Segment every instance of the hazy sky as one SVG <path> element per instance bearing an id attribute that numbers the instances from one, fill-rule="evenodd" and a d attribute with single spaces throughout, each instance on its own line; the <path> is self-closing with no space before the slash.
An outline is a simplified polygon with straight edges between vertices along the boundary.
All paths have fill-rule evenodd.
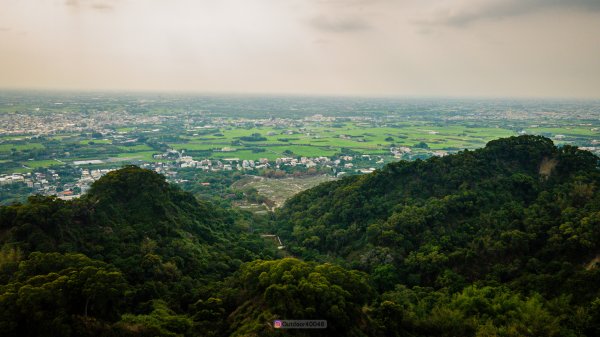
<path id="1" fill-rule="evenodd" d="M 207 92 L 377 95 L 585 97 L 600 98 L 600 0 L 203 0 L 0 0 L 0 88 L 82 89 L 87 90 L 137 90 Z"/>

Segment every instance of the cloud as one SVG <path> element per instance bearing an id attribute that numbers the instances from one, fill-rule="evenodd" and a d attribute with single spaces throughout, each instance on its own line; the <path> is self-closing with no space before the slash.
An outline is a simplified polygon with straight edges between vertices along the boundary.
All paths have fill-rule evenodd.
<path id="1" fill-rule="evenodd" d="M 564 10 L 589 11 L 600 11 L 600 0 L 469 0 L 460 2 L 452 2 L 452 7 L 438 7 L 431 12 L 428 19 L 418 21 L 419 24 L 428 25 L 466 26 L 476 21 L 491 20 L 498 20 L 510 17 L 519 16 L 553 9 Z"/>
<path id="2" fill-rule="evenodd" d="M 333 42 L 332 40 L 328 39 L 317 39 L 313 41 L 314 44 L 322 46 L 326 46 L 332 44 Z"/>
<path id="3" fill-rule="evenodd" d="M 333 17 L 321 15 L 317 16 L 310 20 L 310 25 L 314 28 L 318 30 L 323 32 L 336 33 L 348 33 L 366 31 L 371 29 L 371 25 L 367 22 L 362 19 L 354 17 Z"/>
<path id="4" fill-rule="evenodd" d="M 78 9 L 82 7 L 89 8 L 94 10 L 105 11 L 114 9 L 113 1 L 90 0 L 66 0 L 64 5 Z"/>
<path id="5" fill-rule="evenodd" d="M 98 10 L 103 10 L 101 11 L 107 10 L 111 10 L 115 8 L 111 5 L 106 3 L 95 3 L 91 5 L 92 8 Z"/>
<path id="6" fill-rule="evenodd" d="M 342 6 L 346 7 L 349 6 L 369 6 L 378 4 L 382 3 L 393 2 L 396 0 L 317 0 L 316 2 L 320 4 L 330 4 Z"/>

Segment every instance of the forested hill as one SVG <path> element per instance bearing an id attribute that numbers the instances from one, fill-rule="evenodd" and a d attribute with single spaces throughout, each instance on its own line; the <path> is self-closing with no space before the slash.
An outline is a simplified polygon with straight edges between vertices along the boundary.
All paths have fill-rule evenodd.
<path id="1" fill-rule="evenodd" d="M 222 274 L 237 269 L 243 256 L 261 257 L 250 251 L 257 247 L 246 247 L 237 241 L 248 230 L 239 226 L 240 222 L 234 221 L 235 213 L 220 208 L 210 203 L 199 200 L 189 193 L 180 190 L 174 185 L 169 185 L 160 174 L 134 166 L 130 166 L 108 173 L 93 184 L 88 194 L 79 199 L 65 201 L 50 197 L 35 196 L 30 198 L 27 204 L 2 207 L 0 211 L 0 226 L 2 242 L 12 243 L 23 251 L 60 252 L 79 252 L 91 257 L 111 263 L 129 272 L 131 279 L 144 280 L 144 263 L 151 259 L 157 259 L 151 263 L 168 264 L 173 263 L 186 274 L 202 277 L 207 275 Z M 229 255 L 224 252 L 236 252 Z"/>
<path id="2" fill-rule="evenodd" d="M 317 186 L 290 199 L 269 224 L 247 212 L 220 208 L 168 184 L 163 176 L 131 165 L 110 173 L 95 182 L 87 196 L 67 202 L 51 197 L 30 197 L 27 203 L 0 207 L 0 336 L 180 337 L 203 336 L 416 336 L 600 336 L 600 176 L 597 157 L 570 146 L 555 147 L 548 138 L 525 136 L 492 141 L 484 149 L 423 161 L 394 163 L 372 174 L 352 177 Z M 276 330 L 272 321 L 280 319 L 326 319 L 327 330 Z M 277 249 L 251 230 L 265 226 L 279 231 L 289 253 L 297 258 L 281 258 Z"/>
<path id="3" fill-rule="evenodd" d="M 203 328 L 186 316 L 176 313 L 190 313 L 189 308 L 222 279 L 236 271 L 242 263 L 258 259 L 275 258 L 276 248 L 268 245 L 259 235 L 248 233 L 249 216 L 202 201 L 166 182 L 164 176 L 135 166 L 128 166 L 104 176 L 94 183 L 88 194 L 79 199 L 65 201 L 51 197 L 33 196 L 26 203 L 0 207 L 0 336 L 170 336 L 202 334 Z M 222 326 L 213 323 L 210 328 L 217 330 Z"/>
<path id="4" fill-rule="evenodd" d="M 277 215 L 279 233 L 291 252 L 308 259 L 331 260 L 371 273 L 380 290 L 392 289 L 398 283 L 413 286 L 449 287 L 457 289 L 478 280 L 496 284 L 509 282 L 516 288 L 553 296 L 566 291 L 588 299 L 598 293 L 597 284 L 593 286 L 578 279 L 579 273 L 600 254 L 600 174 L 597 156 L 570 146 L 555 147 L 550 139 L 537 136 L 521 136 L 490 141 L 485 148 L 422 161 L 391 163 L 383 169 L 367 175 L 355 176 L 324 184 L 299 194 L 287 202 Z"/>

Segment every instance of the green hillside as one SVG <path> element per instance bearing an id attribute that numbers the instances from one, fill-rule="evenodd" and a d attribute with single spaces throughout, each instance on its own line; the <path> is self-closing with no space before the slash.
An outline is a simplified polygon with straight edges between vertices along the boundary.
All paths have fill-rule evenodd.
<path id="1" fill-rule="evenodd" d="M 455 335 L 472 335 L 485 329 L 494 332 L 486 335 L 512 335 L 496 317 L 499 313 L 483 312 L 476 307 L 464 313 L 460 306 L 448 308 L 462 296 L 484 297 L 491 307 L 509 298 L 528 297 L 525 301 L 558 301 L 572 312 L 552 313 L 558 327 L 575 314 L 598 310 L 600 275 L 597 261 L 600 254 L 600 177 L 597 157 L 569 146 L 555 147 L 549 139 L 535 136 L 521 136 L 491 141 L 485 148 L 423 161 L 393 163 L 372 174 L 352 177 L 319 185 L 292 198 L 277 214 L 279 233 L 291 253 L 306 259 L 334 262 L 369 273 L 376 289 L 394 305 L 400 305 L 410 333 L 417 335 L 438 334 L 428 330 L 438 310 L 458 310 L 456 319 L 468 327 L 455 330 Z M 422 308 L 424 301 L 432 302 Z"/>
<path id="2" fill-rule="evenodd" d="M 0 207 L 0 330 L 2 336 L 368 336 L 600 336 L 600 174 L 597 157 L 573 147 L 557 147 L 544 137 L 526 136 L 495 140 L 482 149 L 423 161 L 393 163 L 376 172 L 321 184 L 290 199 L 270 220 L 201 200 L 167 183 L 162 175 L 130 165 L 99 178 L 84 197 L 69 201 L 40 196 L 30 197 L 26 203 Z M 272 325 L 275 319 L 327 319 L 327 328 L 311 330 L 277 330 Z M 285 246 L 283 253 L 260 235 L 270 229 L 279 234 Z"/>
<path id="3" fill-rule="evenodd" d="M 27 203 L 0 208 L 0 239 L 4 245 L 0 254 L 0 288 L 0 321 L 4 329 L 3 335 L 35 336 L 56 331 L 60 336 L 80 335 L 92 325 L 94 329 L 111 331 L 116 328 L 124 334 L 136 324 L 141 324 L 138 330 L 145 331 L 146 323 L 137 323 L 138 319 L 133 313 L 153 312 L 155 307 L 164 307 L 165 313 L 185 312 L 196 301 L 203 287 L 232 273 L 245 261 L 275 257 L 275 248 L 268 246 L 257 234 L 248 234 L 248 217 L 241 214 L 225 210 L 207 202 L 195 199 L 192 195 L 166 183 L 164 177 L 153 172 L 130 166 L 110 173 L 94 183 L 89 193 L 83 198 L 71 201 L 65 201 L 49 197 L 30 197 Z M 113 328 L 108 323 L 125 320 Z M 27 291 L 32 291 L 32 299 L 25 298 Z M 149 334 L 154 335 L 151 325 L 147 329 Z M 192 326 L 184 321 L 180 324 Z M 38 324 L 25 324 L 32 321 Z"/>

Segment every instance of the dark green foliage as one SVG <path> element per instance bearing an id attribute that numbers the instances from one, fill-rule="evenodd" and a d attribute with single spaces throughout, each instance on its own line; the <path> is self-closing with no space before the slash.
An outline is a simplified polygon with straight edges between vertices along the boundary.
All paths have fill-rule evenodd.
<path id="1" fill-rule="evenodd" d="M 557 148 L 547 138 L 526 136 L 491 141 L 484 149 L 423 161 L 393 163 L 374 173 L 326 183 L 297 195 L 276 213 L 274 221 L 222 208 L 166 183 L 161 175 L 131 165 L 99 179 L 85 197 L 72 201 L 36 196 L 24 203 L 0 207 L 0 327 L 1 336 L 371 336 L 591 336 L 600 335 L 600 172 L 596 156 L 569 146 Z M 276 319 L 327 319 L 326 330 L 275 330 L 271 323 Z M 257 228 L 279 231 L 288 253 L 302 258 L 269 259 L 279 256 L 275 248 L 250 230 Z M 255 191 L 245 191 L 248 199 L 257 199 Z"/>
<path id="2" fill-rule="evenodd" d="M 374 293 L 366 281 L 366 275 L 356 271 L 348 271 L 336 265 L 307 263 L 296 259 L 288 258 L 274 261 L 256 261 L 243 265 L 241 269 L 228 280 L 227 285 L 237 291 L 233 296 L 239 309 L 230 316 L 232 336 L 245 336 L 255 333 L 266 335 L 275 334 L 271 323 L 276 319 L 324 319 L 328 321 L 328 329 L 321 331 L 297 331 L 289 333 L 296 336 L 361 336 L 361 322 L 365 322 L 367 318 L 362 311 L 362 307 L 369 302 Z"/>
<path id="3" fill-rule="evenodd" d="M 121 272 L 103 262 L 90 259 L 81 254 L 32 253 L 28 259 L 21 261 L 15 271 L 4 285 L 0 285 L 0 328 L 4 336 L 47 336 L 56 335 L 67 336 L 76 335 L 73 330 L 78 321 L 89 316 L 108 321 L 119 319 L 128 286 Z"/>
<path id="4" fill-rule="evenodd" d="M 517 294 L 539 293 L 539 303 L 564 296 L 569 298 L 568 304 L 585 311 L 590 310 L 590 303 L 600 296 L 598 267 L 590 264 L 600 253 L 600 206 L 598 157 L 570 146 L 555 147 L 549 139 L 533 136 L 520 136 L 492 141 L 483 149 L 422 161 L 393 163 L 370 175 L 356 176 L 318 186 L 293 197 L 277 214 L 279 233 L 291 251 L 305 258 L 338 262 L 370 273 L 373 282 L 380 291 L 392 290 L 396 284 L 430 287 L 437 290 L 453 293 L 472 283 L 491 285 L 505 284 Z M 469 330 L 457 330 L 453 335 L 473 335 L 478 328 Z M 393 304 L 388 303 L 384 310 L 395 316 Z M 526 334 L 515 327 L 515 335 Z M 551 335 L 548 331 L 539 335 Z"/>
<path id="5" fill-rule="evenodd" d="M 60 326 L 52 327 L 61 335 L 77 334 L 74 327 L 99 330 L 108 333 L 114 329 L 138 331 L 134 335 L 167 335 L 163 331 L 189 335 L 192 327 L 171 330 L 168 315 L 178 316 L 172 310 L 182 311 L 197 300 L 196 295 L 205 284 L 224 277 L 235 271 L 244 261 L 275 256 L 275 247 L 268 248 L 265 240 L 247 230 L 249 218 L 197 199 L 192 195 L 166 183 L 163 176 L 134 166 L 109 173 L 94 183 L 89 193 L 81 199 L 70 201 L 38 196 L 30 197 L 28 202 L 0 208 L 0 240 L 5 244 L 0 256 L 0 284 L 6 284 L 7 300 L 21 301 L 10 293 L 18 294 L 25 285 L 12 285 L 14 280 L 26 283 L 24 273 L 36 279 L 44 276 L 44 283 L 52 283 L 46 302 L 23 304 L 25 309 L 36 304 L 44 314 L 38 318 L 46 323 L 60 321 Z M 119 294 L 120 303 L 132 314 L 123 318 L 118 327 L 114 326 L 121 318 L 116 303 L 108 302 L 111 297 L 99 295 L 103 288 L 115 283 L 111 278 L 116 274 L 93 272 L 73 257 L 87 261 L 96 268 L 102 267 L 116 272 L 123 281 L 129 283 L 127 295 Z M 91 286 L 98 290 L 95 294 L 84 288 L 77 294 L 83 294 L 77 299 L 66 295 L 62 276 L 70 273 L 69 268 L 83 268 L 81 273 L 88 273 L 95 278 Z M 65 304 L 65 310 L 55 312 L 46 307 L 53 301 Z M 13 328 L 22 330 L 25 319 L 18 318 Z M 20 258 L 31 253 L 29 260 L 18 263 Z M 43 333 L 27 331 L 26 335 L 39 335 Z M 84 315 L 84 320 L 72 318 Z M 80 301 L 89 301 L 85 307 Z M 65 257 L 55 252 L 66 253 Z M 90 308 L 86 314 L 84 307 Z M 71 255 L 76 252 L 85 254 Z"/>
<path id="6" fill-rule="evenodd" d="M 0 225 L 8 230 L 4 242 L 18 243 L 25 251 L 66 252 L 76 251 L 112 263 L 119 268 L 127 271 L 128 278 L 135 283 L 141 282 L 150 277 L 163 281 L 173 281 L 183 275 L 199 278 L 231 272 L 241 263 L 241 258 L 260 257 L 246 250 L 244 242 L 237 243 L 233 254 L 226 254 L 233 245 L 231 241 L 246 238 L 247 234 L 234 221 L 235 215 L 206 202 L 201 201 L 171 185 L 167 184 L 162 176 L 150 171 L 131 166 L 108 174 L 93 184 L 92 188 L 85 198 L 68 202 L 49 197 L 30 197 L 28 204 L 3 207 L 0 212 Z"/>
<path id="7" fill-rule="evenodd" d="M 471 286 L 458 293 L 453 294 L 417 287 L 410 289 L 400 286 L 393 291 L 384 294 L 380 303 L 373 308 L 372 316 L 380 334 L 387 336 L 547 336 L 558 336 L 575 335 L 575 330 L 569 327 L 571 323 L 567 317 L 568 300 L 563 297 L 552 302 L 547 302 L 537 294 L 524 297 L 504 287 L 481 287 Z"/>
<path id="8" fill-rule="evenodd" d="M 415 148 L 425 149 L 429 149 L 429 145 L 426 143 L 421 141 L 421 142 L 418 143 L 413 146 Z"/>
<path id="9" fill-rule="evenodd" d="M 263 141 L 267 141 L 267 138 L 260 135 L 262 134 L 258 133 L 254 133 L 250 136 L 243 136 L 239 138 L 241 141 L 256 142 Z"/>

